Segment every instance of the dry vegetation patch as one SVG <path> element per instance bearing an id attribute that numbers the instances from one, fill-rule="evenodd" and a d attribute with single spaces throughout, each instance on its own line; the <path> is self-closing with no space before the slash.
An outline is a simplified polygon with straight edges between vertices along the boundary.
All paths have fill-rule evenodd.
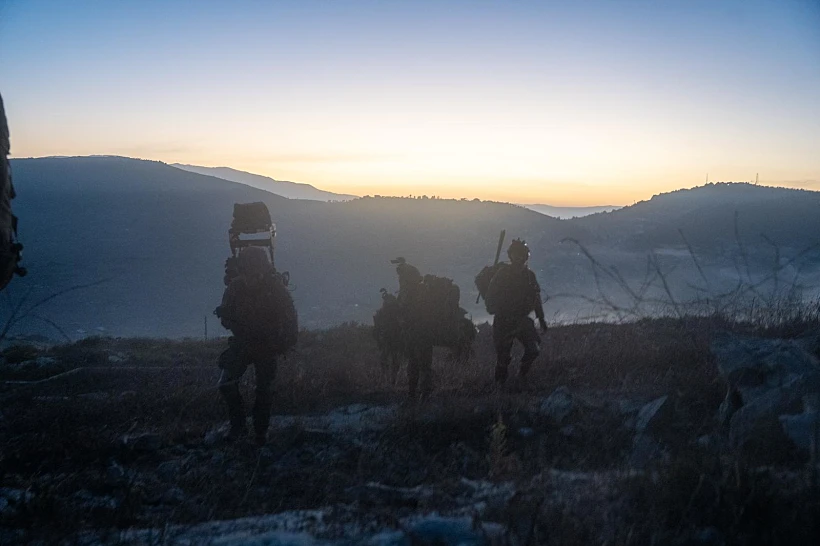
<path id="1" fill-rule="evenodd" d="M 750 331 L 754 328 L 702 319 L 663 320 L 622 324 L 589 324 L 555 327 L 544 337 L 544 349 L 527 383 L 498 392 L 490 388 L 494 362 L 489 327 L 481 325 L 474 358 L 466 364 L 451 361 L 443 351 L 435 357 L 436 394 L 424 407 L 404 405 L 406 386 L 402 376 L 395 386 L 382 376 L 370 328 L 350 323 L 327 331 L 304 332 L 296 351 L 281 362 L 276 382 L 274 426 L 269 445 L 260 450 L 244 442 L 226 446 L 212 439 L 226 417 L 218 395 L 216 359 L 226 340 L 89 339 L 46 349 L 6 349 L 2 366 L 0 492 L 0 524 L 9 542 L 63 536 L 84 530 L 160 527 L 305 509 L 335 507 L 360 524 L 396 526 L 400 518 L 427 512 L 470 515 L 502 524 L 523 543 L 581 544 L 604 539 L 613 544 L 637 544 L 712 536 L 739 537 L 738 543 L 762 543 L 762 538 L 816 536 L 817 493 L 796 459 L 785 474 L 753 472 L 698 440 L 716 432 L 715 414 L 726 390 L 709 355 L 709 340 L 717 330 Z M 642 470 L 630 470 L 637 415 L 646 402 L 666 396 L 656 455 Z M 568 406 L 559 414 L 547 400 L 560 387 Z M 242 390 L 252 399 L 252 375 L 248 373 Z M 25 368 L 46 357 L 48 366 Z"/>

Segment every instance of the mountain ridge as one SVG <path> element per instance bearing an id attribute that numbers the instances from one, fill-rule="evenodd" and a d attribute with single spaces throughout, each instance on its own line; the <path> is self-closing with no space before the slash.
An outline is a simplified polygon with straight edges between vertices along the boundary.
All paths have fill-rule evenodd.
<path id="1" fill-rule="evenodd" d="M 379 288 L 395 291 L 398 285 L 391 259 L 401 255 L 425 273 L 451 277 L 461 289 L 461 304 L 477 321 L 488 318 L 482 304 L 475 304 L 474 277 L 483 266 L 491 264 L 500 230 L 507 230 L 507 241 L 524 238 L 532 250 L 530 265 L 541 285 L 548 316 L 561 321 L 583 316 L 601 288 L 586 255 L 567 241 L 578 241 L 606 268 L 616 268 L 626 279 L 644 279 L 648 254 L 656 255 L 675 287 L 685 289 L 697 275 L 679 232 L 706 258 L 700 265 L 719 276 L 734 275 L 735 268 L 723 262 L 737 255 L 736 232 L 747 241 L 746 254 L 752 267 L 771 268 L 772 248 L 759 234 L 782 246 L 784 260 L 792 250 L 816 242 L 820 227 L 820 193 L 728 188 L 692 190 L 650 200 L 622 209 L 565 221 L 514 204 L 471 200 L 395 197 L 366 197 L 338 202 L 292 199 L 246 185 L 178 169 L 161 162 L 117 157 L 12 159 L 17 195 L 15 207 L 29 275 L 12 283 L 5 306 L 25 296 L 33 302 L 70 287 L 106 280 L 101 284 L 59 296 L 37 312 L 75 337 L 96 333 L 121 336 L 178 337 L 202 335 L 204 323 L 210 323 L 209 333 L 224 333 L 210 314 L 221 298 L 224 259 L 229 255 L 227 232 L 235 202 L 264 201 L 277 225 L 277 268 L 290 271 L 301 324 L 310 328 L 327 328 L 343 322 L 369 322 L 381 302 Z M 43 321 L 31 320 L 20 326 L 43 334 Z M 752 191 L 740 205 L 732 199 L 735 191 Z"/>
<path id="2" fill-rule="evenodd" d="M 20 219 L 20 236 L 26 246 L 26 262 L 30 275 L 10 288 L 17 296 L 32 288 L 32 297 L 45 297 L 55 291 L 103 279 L 111 279 L 91 290 L 73 292 L 53 301 L 44 312 L 70 332 L 104 332 L 113 335 L 182 337 L 198 334 L 221 297 L 224 259 L 229 255 L 227 232 L 235 202 L 264 201 L 277 225 L 277 265 L 291 272 L 296 303 L 304 326 L 325 328 L 346 321 L 369 322 L 381 301 L 378 288 L 396 289 L 395 269 L 388 260 L 401 255 L 425 272 L 445 275 L 458 281 L 466 300 L 474 300 L 473 275 L 491 259 L 499 231 L 506 228 L 511 236 L 525 237 L 533 244 L 555 244 L 564 236 L 579 235 L 579 229 L 516 205 L 487 202 L 373 197 L 337 202 L 290 199 L 242 184 L 181 170 L 160 162 L 113 157 L 85 158 L 11 160 L 19 195 L 14 208 Z M 483 307 L 472 304 L 472 312 L 483 312 Z"/>
<path id="3" fill-rule="evenodd" d="M 288 181 L 277 180 L 270 177 L 228 167 L 207 167 L 175 163 L 169 164 L 169 166 L 182 170 L 208 176 L 212 176 L 233 182 L 240 183 L 292 199 L 316 200 L 321 201 L 344 201 L 353 199 L 358 196 L 346 194 L 340 194 L 319 189 L 310 184 Z"/>

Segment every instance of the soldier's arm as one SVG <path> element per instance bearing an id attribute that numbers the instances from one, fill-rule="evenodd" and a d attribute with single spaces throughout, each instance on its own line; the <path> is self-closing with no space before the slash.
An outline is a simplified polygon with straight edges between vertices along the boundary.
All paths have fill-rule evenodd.
<path id="1" fill-rule="evenodd" d="M 219 317 L 223 327 L 230 330 L 234 324 L 233 319 L 233 312 L 235 305 L 236 282 L 232 282 L 224 291 L 222 301 L 219 310 Z"/>
<path id="2" fill-rule="evenodd" d="M 497 305 L 504 289 L 505 268 L 501 268 L 492 278 L 488 286 L 485 300 L 488 311 L 493 315 L 497 310 Z"/>

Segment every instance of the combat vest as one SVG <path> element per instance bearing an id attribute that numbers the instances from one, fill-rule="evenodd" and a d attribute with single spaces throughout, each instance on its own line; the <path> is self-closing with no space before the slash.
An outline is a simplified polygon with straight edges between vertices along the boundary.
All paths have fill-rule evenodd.
<path id="1" fill-rule="evenodd" d="M 277 354 L 283 354 L 295 345 L 298 337 L 298 316 L 291 295 L 278 273 L 273 273 L 253 282 L 241 275 L 233 279 L 227 287 L 218 313 L 224 327 L 232 331 L 239 341 L 269 345 Z"/>

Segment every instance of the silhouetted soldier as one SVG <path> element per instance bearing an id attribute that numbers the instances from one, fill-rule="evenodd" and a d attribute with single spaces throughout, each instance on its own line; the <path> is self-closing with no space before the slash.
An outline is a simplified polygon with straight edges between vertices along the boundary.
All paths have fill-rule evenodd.
<path id="1" fill-rule="evenodd" d="M 17 228 L 17 218 L 12 214 L 11 201 L 15 196 L 15 192 L 11 177 L 11 172 L 7 157 L 10 152 L 10 137 L 2 97 L 0 95 L 0 290 L 7 286 L 14 274 L 22 276 L 26 273 L 25 269 L 18 266 L 21 256 L 22 245 L 16 240 Z"/>
<path id="2" fill-rule="evenodd" d="M 240 252 L 236 261 L 236 276 L 230 280 L 217 313 L 224 327 L 232 331 L 229 346 L 219 357 L 219 365 L 222 371 L 219 383 L 219 389 L 227 404 L 231 428 L 228 436 L 228 440 L 234 440 L 247 433 L 246 418 L 238 383 L 249 365 L 254 365 L 256 376 L 256 388 L 253 412 L 253 423 L 257 444 L 265 444 L 272 404 L 272 387 L 277 365 L 277 355 L 282 354 L 295 343 L 296 329 L 296 313 L 288 291 L 262 248 L 250 246 Z"/>
<path id="3" fill-rule="evenodd" d="M 425 304 L 422 295 L 424 278 L 416 267 L 405 262 L 403 258 L 399 258 L 393 261 L 398 264 L 396 268 L 399 279 L 399 292 L 397 300 L 401 310 L 401 319 L 402 333 L 405 339 L 405 348 L 408 359 L 408 369 L 409 397 L 411 401 L 428 397 L 432 390 L 432 365 L 434 332 L 431 331 L 431 319 L 428 315 L 430 311 Z"/>
<path id="4" fill-rule="evenodd" d="M 540 294 L 540 287 L 533 272 L 526 266 L 531 252 L 524 241 L 517 239 L 510 244 L 507 252 L 511 263 L 499 268 L 491 280 L 486 296 L 487 310 L 494 315 L 493 328 L 493 338 L 497 356 L 495 375 L 496 382 L 503 384 L 507 380 L 513 342 L 517 339 L 523 344 L 524 351 L 519 370 L 519 376 L 524 377 L 529 371 L 533 362 L 540 353 L 539 337 L 530 314 L 534 311 L 539 323 L 542 333 L 547 330 Z"/>

